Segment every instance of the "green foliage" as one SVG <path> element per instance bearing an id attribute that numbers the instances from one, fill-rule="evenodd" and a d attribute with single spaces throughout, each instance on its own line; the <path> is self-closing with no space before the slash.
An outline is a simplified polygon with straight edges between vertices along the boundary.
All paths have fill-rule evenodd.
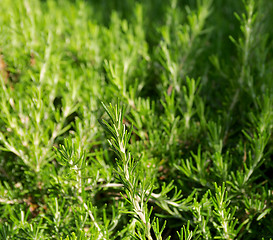
<path id="1" fill-rule="evenodd" d="M 161 240 L 172 239 L 272 239 L 273 206 L 272 155 L 273 106 L 272 55 L 273 38 L 272 23 L 273 2 L 264 0 L 238 0 L 154 1 L 83 0 L 69 1 L 1 0 L 0 24 L 0 239 L 57 239 L 61 240 L 114 239 L 157 239 Z"/>

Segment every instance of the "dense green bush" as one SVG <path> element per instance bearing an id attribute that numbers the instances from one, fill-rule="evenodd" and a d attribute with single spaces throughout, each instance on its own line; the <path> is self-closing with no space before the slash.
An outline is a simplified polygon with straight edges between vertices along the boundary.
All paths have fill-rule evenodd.
<path id="1" fill-rule="evenodd" d="M 272 160 L 273 140 L 272 136 L 273 118 L 273 2 L 266 0 L 183 0 L 109 1 L 59 0 L 2 0 L 0 7 L 0 233 L 0 239 L 195 239 L 269 239 L 273 237 L 273 199 Z"/>

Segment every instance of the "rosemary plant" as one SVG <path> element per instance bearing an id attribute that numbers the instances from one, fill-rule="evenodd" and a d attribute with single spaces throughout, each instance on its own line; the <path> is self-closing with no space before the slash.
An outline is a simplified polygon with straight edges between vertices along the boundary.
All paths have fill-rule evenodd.
<path id="1" fill-rule="evenodd" d="M 272 239 L 273 205 L 272 157 L 273 135 L 273 56 L 273 2 L 266 0 L 178 0 L 134 0 L 99 0 L 61 0 L 2 0 L 0 8 L 0 239 L 115 240 L 146 239 L 150 240 L 221 239 Z"/>

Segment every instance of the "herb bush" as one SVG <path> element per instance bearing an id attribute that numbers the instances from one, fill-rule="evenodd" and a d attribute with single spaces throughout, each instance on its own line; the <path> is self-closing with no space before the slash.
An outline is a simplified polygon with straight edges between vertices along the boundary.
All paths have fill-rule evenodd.
<path id="1" fill-rule="evenodd" d="M 0 10 L 0 239 L 194 239 L 269 239 L 273 237 L 272 157 L 273 95 L 273 28 L 273 2 L 265 0 L 226 1 L 222 0 L 108 1 L 1 0 Z"/>

